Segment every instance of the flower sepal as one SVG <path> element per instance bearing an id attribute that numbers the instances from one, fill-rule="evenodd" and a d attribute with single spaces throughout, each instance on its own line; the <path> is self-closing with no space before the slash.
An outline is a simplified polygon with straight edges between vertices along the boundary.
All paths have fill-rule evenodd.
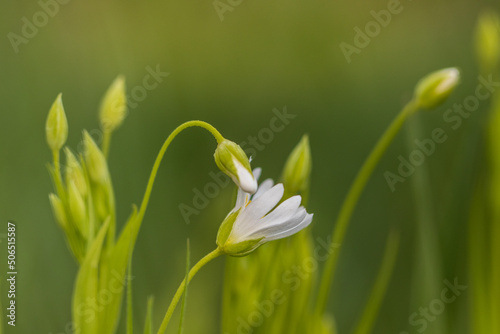
<path id="1" fill-rule="evenodd" d="M 241 257 L 246 255 L 252 252 L 256 249 L 262 244 L 261 242 L 265 237 L 260 237 L 262 238 L 251 240 L 245 240 L 241 242 L 235 243 L 231 243 L 231 240 L 226 241 L 226 242 L 221 249 L 223 252 L 231 256 L 237 257 Z"/>
<path id="2" fill-rule="evenodd" d="M 217 236 L 216 242 L 219 247 L 219 248 L 223 249 L 224 246 L 232 230 L 235 221 L 241 209 L 236 210 L 238 211 L 234 211 L 228 214 L 228 215 L 224 220 L 219 228 Z"/>

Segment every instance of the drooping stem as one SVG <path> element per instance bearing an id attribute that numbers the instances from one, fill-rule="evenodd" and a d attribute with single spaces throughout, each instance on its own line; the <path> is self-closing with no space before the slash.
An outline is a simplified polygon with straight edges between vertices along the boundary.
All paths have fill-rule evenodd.
<path id="1" fill-rule="evenodd" d="M 208 254 L 192 267 L 187 278 L 187 282 L 185 277 L 184 279 L 178 288 L 168 308 L 164 318 L 159 329 L 157 333 L 162 334 L 164 333 L 175 309 L 183 293 L 186 284 L 189 283 L 199 270 L 209 262 L 223 254 L 223 251 L 218 248 Z"/>
<path id="2" fill-rule="evenodd" d="M 401 128 L 408 116 L 417 111 L 418 107 L 416 102 L 412 99 L 403 109 L 393 121 L 379 140 L 359 171 L 344 201 L 337 219 L 332 235 L 332 245 L 337 247 L 327 260 L 321 279 L 316 305 L 316 315 L 322 315 L 325 311 L 330 291 L 333 282 L 339 255 L 342 244 L 354 210 L 364 189 L 376 166 L 394 138 Z"/>
<path id="3" fill-rule="evenodd" d="M 140 222 L 142 220 L 149 202 L 150 197 L 156 176 L 160 165 L 164 155 L 167 149 L 174 138 L 182 131 L 187 128 L 196 126 L 201 127 L 209 131 L 214 137 L 219 144 L 224 138 L 215 127 L 203 121 L 194 120 L 186 122 L 177 127 L 168 137 L 165 141 L 157 156 L 151 173 L 148 182 L 146 189 L 138 214 L 137 218 Z"/>

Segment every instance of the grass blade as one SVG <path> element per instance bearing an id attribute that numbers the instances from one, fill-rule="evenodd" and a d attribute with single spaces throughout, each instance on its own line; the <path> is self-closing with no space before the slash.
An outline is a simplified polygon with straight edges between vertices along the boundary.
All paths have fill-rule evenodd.
<path id="1" fill-rule="evenodd" d="M 131 280 L 129 279 L 127 283 L 127 324 L 126 333 L 129 334 L 133 334 L 133 313 L 132 292 L 132 284 Z M 130 252 L 128 268 L 128 277 L 130 278 L 132 273 L 132 253 Z"/>
<path id="2" fill-rule="evenodd" d="M 181 305 L 181 309 L 180 322 L 179 327 L 178 334 L 182 334 L 183 332 L 183 327 L 185 315 L 186 304 L 189 281 L 188 279 L 190 268 L 190 247 L 189 238 L 187 241 L 186 268 L 186 282 L 183 294 Z"/>
<path id="3" fill-rule="evenodd" d="M 389 283 L 397 257 L 399 246 L 399 233 L 391 230 L 386 243 L 385 251 L 380 269 L 363 313 L 353 334 L 366 334 L 371 333 L 375 323 L 375 320 L 380 309 L 381 304 Z"/>
<path id="4" fill-rule="evenodd" d="M 154 298 L 153 296 L 152 296 L 148 298 L 147 308 L 147 312 L 145 325 L 144 330 L 144 334 L 153 334 L 152 317 L 153 310 Z"/>

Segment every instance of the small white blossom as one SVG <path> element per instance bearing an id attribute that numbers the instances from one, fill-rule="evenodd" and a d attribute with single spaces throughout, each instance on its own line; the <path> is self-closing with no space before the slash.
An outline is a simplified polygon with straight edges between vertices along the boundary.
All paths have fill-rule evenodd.
<path id="1" fill-rule="evenodd" d="M 238 256 L 246 255 L 266 242 L 287 237 L 292 235 L 307 227 L 311 223 L 313 215 L 307 213 L 306 209 L 300 205 L 302 200 L 300 195 L 291 197 L 278 205 L 284 194 L 283 184 L 276 184 L 270 179 L 266 179 L 258 188 L 253 196 L 239 189 L 235 207 L 228 215 L 221 226 L 217 239 L 218 246 L 228 254 Z M 257 180 L 262 170 L 255 169 L 254 174 Z"/>

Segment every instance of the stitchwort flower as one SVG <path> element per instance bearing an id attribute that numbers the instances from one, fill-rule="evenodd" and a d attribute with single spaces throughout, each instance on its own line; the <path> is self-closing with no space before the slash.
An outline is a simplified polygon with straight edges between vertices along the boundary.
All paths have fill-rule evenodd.
<path id="1" fill-rule="evenodd" d="M 302 199 L 300 195 L 291 197 L 277 206 L 284 194 L 283 184 L 276 184 L 270 179 L 266 179 L 258 188 L 253 196 L 240 188 L 238 194 L 235 206 L 222 223 L 217 236 L 217 243 L 220 249 L 227 254 L 234 256 L 243 256 L 251 252 L 266 242 L 283 238 L 290 236 L 305 228 L 311 223 L 313 215 L 307 213 L 305 208 L 300 205 Z M 253 171 L 257 179 L 261 172 L 260 168 Z"/>

